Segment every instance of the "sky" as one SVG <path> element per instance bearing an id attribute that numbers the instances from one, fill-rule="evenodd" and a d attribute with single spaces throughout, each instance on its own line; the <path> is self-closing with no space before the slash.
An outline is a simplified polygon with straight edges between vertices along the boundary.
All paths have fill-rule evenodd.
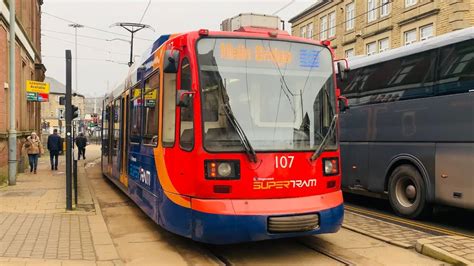
<path id="1" fill-rule="evenodd" d="M 141 55 L 160 35 L 164 34 L 191 31 L 203 28 L 214 30 L 219 30 L 220 24 L 223 20 L 241 13 L 254 13 L 271 14 L 286 6 L 278 15 L 286 21 L 311 5 L 316 1 L 300 0 L 234 0 L 230 1 L 224 0 L 189 1 L 177 0 L 172 1 L 154 0 L 45 0 L 42 9 L 42 49 L 43 63 L 47 69 L 46 75 L 65 84 L 65 49 L 71 49 L 73 57 L 73 90 L 88 97 L 97 97 L 102 96 L 125 79 L 128 69 L 126 64 L 129 60 L 130 45 L 125 40 L 130 40 L 129 33 L 119 27 L 110 27 L 117 22 L 141 22 L 150 25 L 154 30 L 145 29 L 137 33 L 134 45 L 134 55 Z M 77 75 L 78 89 L 75 90 L 74 70 L 75 46 L 74 28 L 68 26 L 72 23 L 78 23 L 86 26 L 77 30 L 78 38 L 77 59 Z M 286 22 L 286 28 L 291 29 L 290 24 Z M 118 38 L 123 40 L 111 40 Z"/>

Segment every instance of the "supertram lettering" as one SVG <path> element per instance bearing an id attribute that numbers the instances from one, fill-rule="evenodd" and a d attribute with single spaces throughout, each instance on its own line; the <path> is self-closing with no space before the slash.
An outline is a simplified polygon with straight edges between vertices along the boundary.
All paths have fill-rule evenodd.
<path id="1" fill-rule="evenodd" d="M 257 190 L 279 189 L 284 189 L 284 188 L 288 189 L 290 184 L 290 181 L 268 181 L 266 182 L 254 182 L 253 187 Z"/>
<path id="2" fill-rule="evenodd" d="M 283 189 L 295 188 L 312 187 L 316 187 L 317 183 L 317 179 L 310 179 L 308 180 L 296 180 L 274 181 L 254 181 L 253 184 L 253 189 L 256 190 Z"/>

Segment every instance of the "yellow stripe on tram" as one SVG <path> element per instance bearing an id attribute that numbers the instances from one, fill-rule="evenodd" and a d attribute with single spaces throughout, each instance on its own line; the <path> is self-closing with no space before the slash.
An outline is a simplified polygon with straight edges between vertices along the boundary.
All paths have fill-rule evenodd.
<path id="1" fill-rule="evenodd" d="M 405 224 L 411 225 L 417 227 L 425 228 L 430 230 L 433 231 L 445 234 L 452 235 L 462 236 L 471 238 L 474 236 L 470 235 L 461 233 L 429 225 L 422 223 L 416 222 L 409 220 L 388 215 L 382 214 L 372 211 L 355 207 L 351 206 L 345 205 L 345 210 L 350 210 L 364 214 L 364 213 L 367 214 L 378 217 L 393 221 L 399 222 Z"/>

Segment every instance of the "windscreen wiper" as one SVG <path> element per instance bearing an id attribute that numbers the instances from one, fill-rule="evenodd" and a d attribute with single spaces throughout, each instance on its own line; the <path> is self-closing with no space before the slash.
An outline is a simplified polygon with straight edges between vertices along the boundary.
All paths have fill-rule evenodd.
<path id="1" fill-rule="evenodd" d="M 223 108 L 228 119 L 231 125 L 233 126 L 237 133 L 241 141 L 250 161 L 256 163 L 257 161 L 257 157 L 256 153 L 247 137 L 244 132 L 242 128 L 235 117 L 232 111 L 228 102 L 229 101 L 225 101 L 223 107 L 225 108 Z"/>
<path id="2" fill-rule="evenodd" d="M 328 131 L 322 140 L 320 144 L 311 157 L 311 161 L 315 161 L 321 154 L 325 149 L 327 145 L 329 137 L 332 135 L 335 129 L 336 128 L 338 115 L 336 115 L 338 114 L 334 115 L 329 127 Z"/>

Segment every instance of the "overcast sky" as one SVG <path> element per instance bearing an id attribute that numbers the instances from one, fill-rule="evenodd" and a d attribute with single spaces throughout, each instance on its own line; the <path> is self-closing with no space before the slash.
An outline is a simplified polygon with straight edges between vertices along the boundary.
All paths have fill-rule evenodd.
<path id="1" fill-rule="evenodd" d="M 150 0 L 45 0 L 42 9 L 42 48 L 43 62 L 47 69 L 46 75 L 65 83 L 65 65 L 64 54 L 66 49 L 71 49 L 74 57 L 74 29 L 68 26 L 72 22 L 82 24 L 86 27 L 78 29 L 78 92 L 90 97 L 104 95 L 107 91 L 107 83 L 111 89 L 125 78 L 128 68 L 127 64 L 129 57 L 129 43 L 122 41 L 106 41 L 115 38 L 129 39 L 127 32 L 121 28 L 109 26 L 116 22 L 139 22 Z M 277 14 L 286 21 L 316 1 L 304 0 L 289 1 L 271 0 L 234 0 L 178 1 L 152 0 L 142 22 L 153 27 L 155 31 L 144 29 L 136 35 L 139 39 L 135 41 L 134 54 L 140 54 L 157 38 L 162 34 L 191 31 L 203 28 L 218 30 L 222 20 L 235 15 L 249 12 L 271 14 L 291 2 L 293 3 Z M 100 30 L 112 32 L 116 34 L 108 33 Z M 127 36 L 116 35 L 121 33 Z M 291 25 L 287 24 L 288 30 Z"/>

